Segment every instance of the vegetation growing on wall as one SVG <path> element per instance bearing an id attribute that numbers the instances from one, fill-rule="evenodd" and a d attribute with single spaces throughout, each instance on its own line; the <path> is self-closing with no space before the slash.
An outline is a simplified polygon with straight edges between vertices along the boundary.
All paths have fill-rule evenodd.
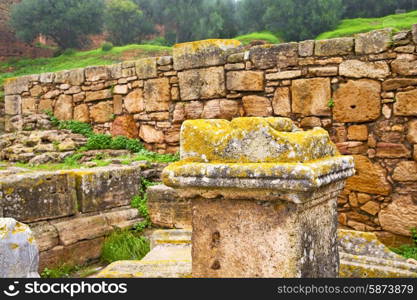
<path id="1" fill-rule="evenodd" d="M 403 245 L 397 248 L 391 248 L 391 250 L 400 255 L 405 257 L 405 258 L 409 259 L 409 258 L 417 260 L 417 228 L 413 228 L 410 230 L 413 243 L 412 245 Z"/>

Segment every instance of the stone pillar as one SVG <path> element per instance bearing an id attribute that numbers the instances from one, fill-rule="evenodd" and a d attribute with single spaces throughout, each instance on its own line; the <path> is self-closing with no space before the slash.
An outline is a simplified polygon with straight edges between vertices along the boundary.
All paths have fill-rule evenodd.
<path id="1" fill-rule="evenodd" d="M 170 165 L 163 172 L 164 183 L 177 189 L 181 197 L 192 200 L 192 277 L 338 277 L 339 261 L 337 245 L 337 195 L 343 189 L 345 179 L 354 174 L 353 157 L 340 155 L 324 129 L 318 128 L 308 131 L 303 131 L 296 127 L 289 118 L 237 118 L 230 122 L 223 120 L 196 120 L 184 122 L 181 131 L 181 161 Z"/>

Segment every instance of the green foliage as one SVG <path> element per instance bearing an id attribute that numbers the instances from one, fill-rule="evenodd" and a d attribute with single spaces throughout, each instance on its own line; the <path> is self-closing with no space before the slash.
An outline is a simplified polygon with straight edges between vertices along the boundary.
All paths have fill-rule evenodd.
<path id="1" fill-rule="evenodd" d="M 101 48 L 103 52 L 107 52 L 111 50 L 114 46 L 113 43 L 109 42 L 104 42 L 101 47 Z"/>
<path id="2" fill-rule="evenodd" d="M 148 210 L 147 197 L 147 192 L 146 192 L 148 187 L 158 184 L 158 183 L 150 181 L 147 180 L 142 178 L 141 181 L 141 187 L 137 195 L 132 198 L 131 205 L 134 208 L 138 209 L 139 213 L 144 219 L 143 221 L 139 223 L 134 226 L 134 230 L 137 232 L 141 232 L 145 229 L 149 227 L 151 223 Z"/>
<path id="3" fill-rule="evenodd" d="M 105 26 L 109 35 L 110 40 L 117 45 L 122 45 L 139 42 L 147 35 L 154 32 L 153 25 L 147 20 L 137 4 L 130 0 L 110 0 L 107 4 L 105 12 Z"/>
<path id="4" fill-rule="evenodd" d="M 76 266 L 65 264 L 62 265 L 57 267 L 49 269 L 50 268 L 45 268 L 41 273 L 41 278 L 69 278 L 71 273 L 78 272 L 81 268 L 80 266 Z"/>
<path id="5" fill-rule="evenodd" d="M 13 6 L 11 14 L 11 19 L 10 23 L 16 32 L 17 37 L 26 42 L 31 42 L 40 35 L 46 36 L 54 40 L 62 49 L 73 48 L 77 48 L 85 44 L 87 40 L 86 36 L 90 34 L 97 34 L 101 32 L 102 28 L 102 19 L 104 3 L 103 0 L 56 0 L 52 1 L 38 0 L 24 0 Z"/>
<path id="6" fill-rule="evenodd" d="M 282 40 L 269 31 L 263 31 L 261 32 L 255 32 L 248 34 L 235 37 L 234 39 L 239 40 L 242 44 L 247 45 L 254 41 L 264 41 L 271 44 L 277 44 L 282 42 Z"/>
<path id="7" fill-rule="evenodd" d="M 139 152 L 143 149 L 143 145 L 139 140 L 135 139 L 130 139 L 123 136 L 118 136 L 113 138 L 110 147 L 112 149 L 118 150 L 119 149 L 125 149 L 135 153 Z"/>
<path id="8" fill-rule="evenodd" d="M 109 263 L 122 260 L 140 260 L 150 251 L 150 247 L 148 239 L 138 236 L 133 233 L 129 231 L 115 231 L 109 236 L 105 240 L 102 251 L 101 259 L 106 262 Z"/>
<path id="9" fill-rule="evenodd" d="M 94 135 L 94 133 L 91 125 L 90 124 L 77 121 L 69 120 L 71 121 L 58 121 L 58 126 L 56 126 L 60 129 L 64 129 L 69 130 L 73 133 L 83 135 L 87 137 Z M 57 121 L 53 121 L 54 125 Z"/>
<path id="10" fill-rule="evenodd" d="M 335 104 L 334 99 L 332 98 L 330 98 L 327 105 L 329 108 L 333 108 Z"/>
<path id="11" fill-rule="evenodd" d="M 88 137 L 87 144 L 84 146 L 89 150 L 94 150 L 111 149 L 112 139 L 113 138 L 109 135 L 105 134 L 93 134 Z"/>
<path id="12" fill-rule="evenodd" d="M 170 46 L 173 44 L 170 44 L 166 38 L 162 37 L 157 37 L 151 40 L 144 41 L 144 43 L 148 45 L 165 46 Z"/>
<path id="13" fill-rule="evenodd" d="M 397 248 L 391 248 L 392 251 L 408 259 L 409 258 L 417 260 L 417 228 L 413 228 L 410 230 L 411 236 L 411 240 L 412 238 L 413 244 L 411 245 L 403 245 Z"/>
<path id="14" fill-rule="evenodd" d="M 79 165 L 79 161 L 82 157 L 83 159 L 84 154 L 80 153 L 75 153 L 65 158 L 64 163 L 65 165 L 72 166 L 77 166 Z"/>
<path id="15" fill-rule="evenodd" d="M 367 1 L 359 0 L 343 0 L 344 8 L 345 8 L 343 18 L 364 18 L 379 17 L 394 14 L 396 9 L 400 9 L 411 10 L 417 9 L 417 2 L 410 0 L 365 0 Z"/>
<path id="16" fill-rule="evenodd" d="M 347 19 L 343 20 L 338 27 L 331 31 L 320 34 L 316 39 L 320 40 L 323 39 L 328 39 L 348 36 L 352 36 L 358 33 L 368 32 L 374 30 L 386 28 L 392 28 L 396 31 L 410 29 L 413 24 L 417 23 L 417 11 L 413 11 L 408 13 L 402 14 L 390 15 L 380 18 L 369 18 L 365 19 L 361 18 L 353 19 Z"/>
<path id="17" fill-rule="evenodd" d="M 174 162 L 179 160 L 179 153 L 175 154 L 176 155 L 166 154 L 161 154 L 149 151 L 145 149 L 143 149 L 135 155 L 133 159 L 133 161 L 144 161 L 159 162 L 163 162 L 167 163 Z"/>

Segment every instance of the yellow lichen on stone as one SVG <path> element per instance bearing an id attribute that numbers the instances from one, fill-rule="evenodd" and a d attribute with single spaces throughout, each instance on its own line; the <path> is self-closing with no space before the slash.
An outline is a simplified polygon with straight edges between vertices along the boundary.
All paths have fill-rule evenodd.
<path id="1" fill-rule="evenodd" d="M 183 43 L 177 44 L 173 47 L 177 54 L 191 54 L 196 52 L 203 51 L 208 48 L 217 47 L 223 50 L 227 50 L 228 49 L 237 47 L 241 45 L 241 41 L 230 39 L 206 39 L 208 40 L 203 40 Z"/>

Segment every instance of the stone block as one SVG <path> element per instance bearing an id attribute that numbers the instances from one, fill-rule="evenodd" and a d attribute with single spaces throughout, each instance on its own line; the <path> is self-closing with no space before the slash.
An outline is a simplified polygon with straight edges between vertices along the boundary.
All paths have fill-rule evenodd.
<path id="1" fill-rule="evenodd" d="M 291 71 L 283 71 L 275 73 L 270 73 L 266 74 L 266 79 L 269 80 L 279 80 L 292 79 L 296 78 L 301 77 L 302 73 L 302 71 L 300 70 L 295 70 Z"/>
<path id="2" fill-rule="evenodd" d="M 109 70 L 107 66 L 91 66 L 93 67 L 88 67 L 85 69 L 85 73 L 86 81 L 90 81 L 93 82 L 103 80 L 108 80 L 109 78 Z"/>
<path id="3" fill-rule="evenodd" d="M 272 105 L 274 114 L 278 116 L 286 117 L 290 116 L 291 112 L 290 91 L 290 89 L 286 87 L 276 88 L 274 95 L 274 97 L 272 101 Z"/>
<path id="4" fill-rule="evenodd" d="M 314 40 L 308 40 L 306 41 L 301 42 L 297 45 L 299 45 L 299 55 L 302 57 L 313 56 L 314 52 L 314 48 L 315 42 Z"/>
<path id="5" fill-rule="evenodd" d="M 227 73 L 227 89 L 234 91 L 264 91 L 264 76 L 263 72 L 255 71 L 231 71 Z"/>
<path id="6" fill-rule="evenodd" d="M 407 139 L 411 144 L 417 144 L 417 120 L 412 120 L 408 122 L 408 126 Z"/>
<path id="7" fill-rule="evenodd" d="M 292 83 L 292 112 L 306 116 L 329 116 L 331 113 L 328 103 L 331 97 L 330 79 L 326 78 L 315 78 L 311 79 L 304 79 L 294 80 Z"/>
<path id="8" fill-rule="evenodd" d="M 149 58 L 144 58 L 137 61 L 136 61 L 135 65 L 136 69 L 136 74 L 139 80 L 140 79 L 148 79 L 157 77 L 157 58 L 153 57 Z"/>
<path id="9" fill-rule="evenodd" d="M 158 226 L 170 228 L 191 228 L 191 201 L 188 199 L 180 198 L 175 189 L 162 185 L 156 185 L 147 189 L 149 214 L 152 223 Z"/>
<path id="10" fill-rule="evenodd" d="M 55 72 L 55 76 L 54 81 L 56 83 L 66 83 L 72 85 L 78 86 L 85 82 L 85 78 L 84 73 L 84 69 L 73 69 L 75 70 Z"/>
<path id="11" fill-rule="evenodd" d="M 417 206 L 413 199 L 413 195 L 402 195 L 394 194 L 392 203 L 391 203 L 385 208 L 383 208 L 379 214 L 379 219 L 382 229 L 389 232 L 405 236 L 411 236 L 410 229 L 416 227 L 417 227 Z"/>
<path id="12" fill-rule="evenodd" d="M 87 104 L 82 104 L 74 107 L 74 115 L 73 119 L 76 121 L 87 123 L 91 122 L 90 121 L 90 116 L 88 106 Z"/>
<path id="13" fill-rule="evenodd" d="M 417 24 L 414 24 L 412 27 L 412 38 L 414 43 L 417 44 Z"/>
<path id="14" fill-rule="evenodd" d="M 134 196 L 138 193 L 140 186 L 140 167 L 136 166 L 130 166 L 120 167 L 108 166 L 110 167 L 96 168 L 85 170 L 77 170 L 65 171 L 76 178 L 77 190 L 78 206 L 81 212 L 87 212 L 100 211 L 106 209 L 129 205 L 133 196 Z"/>
<path id="15" fill-rule="evenodd" d="M 386 91 L 392 91 L 401 88 L 405 88 L 409 86 L 416 86 L 417 84 L 417 79 L 413 78 L 392 78 L 394 79 L 389 79 L 384 81 L 382 85 L 383 90 Z"/>
<path id="16" fill-rule="evenodd" d="M 11 218 L 0 218 L 0 278 L 39 278 L 38 270 L 39 256 L 38 249 L 32 232 L 28 226 Z"/>
<path id="17" fill-rule="evenodd" d="M 41 220 L 57 218 L 71 215 L 76 212 L 76 201 L 75 178 L 67 174 L 48 172 L 35 172 L 33 173 L 27 173 L 12 175 L 0 179 L 0 186 L 3 197 L 3 213 L 5 217 L 12 217 L 23 222 L 32 222 Z"/>
<path id="18" fill-rule="evenodd" d="M 338 122 L 363 122 L 375 120 L 381 115 L 381 86 L 379 82 L 365 79 L 361 80 L 349 80 L 347 83 L 341 84 L 334 94 L 334 109 L 333 107 L 334 120 Z"/>
<path id="19" fill-rule="evenodd" d="M 393 30 L 390 28 L 386 28 L 388 29 L 377 30 L 365 33 L 355 35 L 355 52 L 360 55 L 367 54 L 375 54 L 383 52 L 387 50 L 391 47 L 392 43 L 392 38 Z"/>
<path id="20" fill-rule="evenodd" d="M 259 96 L 244 96 L 242 99 L 243 107 L 246 116 L 255 117 L 263 117 L 272 116 L 272 109 L 271 102 L 268 98 Z"/>
<path id="21" fill-rule="evenodd" d="M 6 79 L 4 83 L 4 91 L 6 96 L 9 95 L 18 95 L 24 92 L 30 91 L 29 90 L 29 85 L 31 80 L 31 76 L 25 76 L 21 77 Z"/>
<path id="22" fill-rule="evenodd" d="M 132 227 L 144 219 L 140 218 L 138 209 L 129 207 L 127 207 L 116 211 L 114 211 L 103 214 L 106 219 L 108 224 L 114 228 L 121 229 L 121 230 L 128 229 Z"/>
<path id="23" fill-rule="evenodd" d="M 397 93 L 396 100 L 394 104 L 394 115 L 399 116 L 417 116 L 417 89 L 413 89 L 415 90 L 409 90 L 411 91 Z"/>
<path id="24" fill-rule="evenodd" d="M 213 39 L 177 44 L 173 47 L 173 52 L 174 70 L 180 70 L 221 65 L 226 64 L 227 51 L 238 47 L 242 44 L 236 40 L 232 40 Z"/>
<path id="25" fill-rule="evenodd" d="M 148 125 L 143 125 L 141 126 L 140 127 L 139 136 L 144 142 L 149 143 L 159 143 L 159 144 L 164 142 L 164 135 L 162 131 L 157 130 L 154 126 Z"/>
<path id="26" fill-rule="evenodd" d="M 139 131 L 136 122 L 133 117 L 132 115 L 125 115 L 123 116 L 119 116 L 113 121 L 111 129 L 111 134 L 114 136 L 124 136 L 128 138 L 138 138 L 139 134 Z"/>
<path id="27" fill-rule="evenodd" d="M 222 98 L 226 96 L 225 77 L 224 71 L 223 67 L 210 67 L 212 68 L 203 69 L 191 70 L 178 73 L 180 90 L 181 100 L 196 100 L 205 99 Z"/>
<path id="28" fill-rule="evenodd" d="M 344 55 L 348 55 L 353 53 L 354 42 L 354 38 L 345 37 L 347 38 L 337 38 L 326 40 L 319 40 L 315 42 L 315 56 L 331 56 Z"/>
<path id="29" fill-rule="evenodd" d="M 397 74 L 401 76 L 416 76 L 417 74 L 417 60 L 401 59 L 395 59 L 391 64 L 392 72 Z"/>
<path id="30" fill-rule="evenodd" d="M 365 62 L 357 60 L 348 60 L 341 63 L 339 67 L 339 74 L 342 76 L 354 78 L 365 78 L 380 79 L 385 78 L 390 75 L 390 71 L 389 67 L 387 63 L 383 61 L 371 62 Z"/>
<path id="31" fill-rule="evenodd" d="M 411 157 L 411 151 L 403 144 L 392 143 L 388 143 L 380 142 L 381 143 L 377 143 L 376 150 L 376 156 L 380 158 L 407 158 Z"/>
<path id="32" fill-rule="evenodd" d="M 103 123 L 110 122 L 113 118 L 114 111 L 113 110 L 113 106 L 111 101 L 106 101 L 108 102 L 100 102 L 90 107 L 90 116 L 93 122 L 96 123 Z"/>
<path id="33" fill-rule="evenodd" d="M 103 89 L 105 90 L 94 91 L 88 92 L 86 93 L 85 102 L 97 101 L 100 100 L 110 99 L 114 96 L 113 95 L 110 89 Z"/>
<path id="34" fill-rule="evenodd" d="M 145 104 L 143 96 L 143 92 L 141 89 L 137 89 L 128 94 L 124 100 L 124 104 L 127 111 L 132 114 L 137 113 L 143 112 L 145 109 Z"/>
<path id="35" fill-rule="evenodd" d="M 348 127 L 348 134 L 347 136 L 349 140 L 366 141 L 368 138 L 368 127 L 365 125 L 353 125 Z"/>
<path id="36" fill-rule="evenodd" d="M 30 224 L 31 229 L 34 235 L 39 251 L 45 251 L 51 249 L 56 246 L 58 245 L 59 241 L 58 237 L 58 233 L 55 227 L 52 225 L 46 222 L 37 222 L 39 223 L 34 223 Z"/>
<path id="37" fill-rule="evenodd" d="M 162 111 L 168 111 L 171 98 L 169 79 L 167 78 L 159 78 L 157 79 L 150 79 L 145 82 L 144 87 L 144 91 L 145 107 L 147 112 Z"/>
<path id="38" fill-rule="evenodd" d="M 392 178 L 396 181 L 402 182 L 413 181 L 417 181 L 417 163 L 413 161 L 402 161 L 398 163 L 399 164 L 395 167 Z"/>
<path id="39" fill-rule="evenodd" d="M 54 112 L 54 116 L 56 117 L 60 120 L 72 120 L 73 118 L 73 100 L 71 95 L 60 95 L 58 99 L 55 104 Z"/>
<path id="40" fill-rule="evenodd" d="M 16 115 L 21 114 L 21 96 L 19 95 L 13 95 L 9 96 L 5 96 L 5 114 L 10 115 Z"/>
<path id="41" fill-rule="evenodd" d="M 285 68 L 285 67 L 297 64 L 298 52 L 298 43 L 285 43 L 284 44 L 270 45 L 261 45 L 250 48 L 249 53 L 249 58 L 253 64 L 256 69 L 265 69 L 277 67 Z"/>

